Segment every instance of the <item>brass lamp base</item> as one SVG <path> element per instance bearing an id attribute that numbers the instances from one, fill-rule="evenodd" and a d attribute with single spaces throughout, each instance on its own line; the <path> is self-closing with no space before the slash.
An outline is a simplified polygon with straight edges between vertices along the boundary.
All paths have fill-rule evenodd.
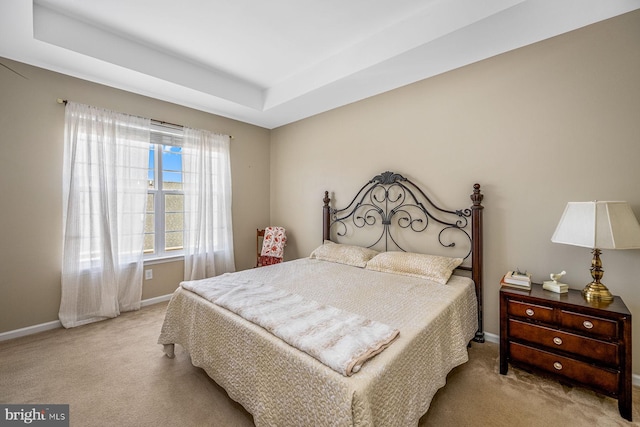
<path id="1" fill-rule="evenodd" d="M 609 303 L 613 301 L 613 296 L 604 284 L 592 282 L 585 287 L 582 292 L 583 296 L 587 301 L 592 302 L 599 303 L 597 302 L 605 303 Z"/>
<path id="2" fill-rule="evenodd" d="M 585 287 L 582 292 L 584 298 L 591 303 L 600 303 L 607 304 L 613 301 L 613 296 L 604 284 L 600 283 L 604 270 L 602 270 L 602 265 L 600 257 L 601 251 L 596 248 L 592 251 L 593 255 L 590 272 L 594 280 Z"/>

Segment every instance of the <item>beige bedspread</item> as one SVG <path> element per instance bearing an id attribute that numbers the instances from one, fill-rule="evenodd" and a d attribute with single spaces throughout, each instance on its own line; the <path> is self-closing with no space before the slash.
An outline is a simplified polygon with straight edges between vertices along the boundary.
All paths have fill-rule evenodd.
<path id="1" fill-rule="evenodd" d="M 253 415 L 256 426 L 416 426 L 419 419 L 427 410 L 434 393 L 444 385 L 447 373 L 454 367 L 468 360 L 466 347 L 477 329 L 477 308 L 473 283 L 469 279 L 454 276 L 447 285 L 439 285 L 419 279 L 374 271 L 319 260 L 301 259 L 271 266 L 236 273 L 246 279 L 270 284 L 319 302 L 378 321 L 400 330 L 400 335 L 393 345 L 364 364 L 359 373 L 345 377 L 255 325 L 185 289 L 179 288 L 170 302 L 159 340 L 160 344 L 180 344 L 190 353 L 193 365 L 203 368 L 211 378 L 227 390 L 230 397 L 243 405 Z"/>
<path id="2" fill-rule="evenodd" d="M 341 374 L 349 376 L 357 372 L 366 361 L 388 347 L 399 334 L 398 330 L 376 321 L 308 299 L 280 288 L 252 280 L 239 279 L 239 274 L 225 274 L 216 277 L 195 281 L 183 282 L 181 286 L 263 328 L 292 346 L 310 355 Z"/>

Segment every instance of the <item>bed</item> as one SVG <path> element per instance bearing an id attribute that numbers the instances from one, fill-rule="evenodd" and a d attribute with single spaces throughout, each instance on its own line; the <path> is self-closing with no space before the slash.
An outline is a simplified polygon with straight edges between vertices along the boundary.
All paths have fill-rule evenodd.
<path id="1" fill-rule="evenodd" d="M 174 345 L 179 344 L 189 353 L 193 365 L 201 368 L 252 415 L 257 426 L 415 426 L 452 369 L 468 360 L 467 348 L 471 341 L 483 342 L 482 319 L 482 195 L 479 184 L 474 184 L 470 207 L 456 210 L 441 209 L 414 183 L 400 174 L 385 171 L 366 182 L 344 209 L 331 208 L 328 191 L 324 194 L 322 242 L 309 257 L 192 282 L 182 282 L 169 303 L 159 339 L 167 356 L 173 357 Z M 256 289 L 282 293 L 289 300 L 318 305 L 396 332 L 389 342 L 346 370 L 332 364 L 305 347 L 305 352 L 289 344 L 289 338 L 244 318 L 246 307 L 235 314 L 227 296 L 244 286 L 252 292 Z M 442 250 L 457 252 L 450 256 L 439 254 L 424 255 L 406 251 L 405 245 L 414 241 L 401 236 L 406 232 L 434 237 Z M 368 244 L 353 245 L 343 241 L 364 230 Z"/>

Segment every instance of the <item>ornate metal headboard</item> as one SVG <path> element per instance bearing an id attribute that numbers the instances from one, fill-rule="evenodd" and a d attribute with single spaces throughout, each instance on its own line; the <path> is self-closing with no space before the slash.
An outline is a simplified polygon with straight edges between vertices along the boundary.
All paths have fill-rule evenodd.
<path id="1" fill-rule="evenodd" d="M 336 236 L 344 236 L 348 228 L 348 224 L 356 229 L 368 228 L 377 230 L 368 247 L 383 245 L 384 250 L 404 250 L 392 225 L 397 225 L 398 229 L 407 229 L 417 233 L 423 232 L 430 227 L 438 229 L 437 242 L 444 248 L 453 248 L 457 243 L 450 239 L 450 232 L 457 233 L 470 247 L 464 258 L 471 258 L 470 266 L 461 266 L 460 269 L 469 271 L 475 284 L 478 303 L 478 328 L 474 341 L 484 342 L 482 323 L 482 203 L 483 197 L 479 184 L 475 184 L 471 196 L 472 206 L 457 210 L 447 210 L 439 207 L 414 183 L 400 174 L 387 171 L 376 176 L 364 184 L 345 208 L 337 209 L 329 207 L 330 200 L 328 191 L 325 191 L 323 213 L 323 240 L 331 240 L 332 227 L 337 227 Z"/>

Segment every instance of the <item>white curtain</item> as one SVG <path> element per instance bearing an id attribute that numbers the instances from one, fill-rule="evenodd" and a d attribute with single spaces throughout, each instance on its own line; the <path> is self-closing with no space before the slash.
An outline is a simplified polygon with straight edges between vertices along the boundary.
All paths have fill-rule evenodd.
<path id="1" fill-rule="evenodd" d="M 68 102 L 65 109 L 63 184 L 63 239 L 62 294 L 59 317 L 64 327 L 71 327 L 117 316 L 120 312 L 139 309 L 142 289 L 144 219 L 147 188 L 150 130 L 150 120 Z"/>
<path id="2" fill-rule="evenodd" d="M 184 127 L 183 168 L 184 202 L 185 209 L 184 224 L 185 280 L 195 280 L 235 271 L 231 208 L 231 178 L 229 148 L 230 136 L 215 134 L 209 131 L 192 129 Z"/>

